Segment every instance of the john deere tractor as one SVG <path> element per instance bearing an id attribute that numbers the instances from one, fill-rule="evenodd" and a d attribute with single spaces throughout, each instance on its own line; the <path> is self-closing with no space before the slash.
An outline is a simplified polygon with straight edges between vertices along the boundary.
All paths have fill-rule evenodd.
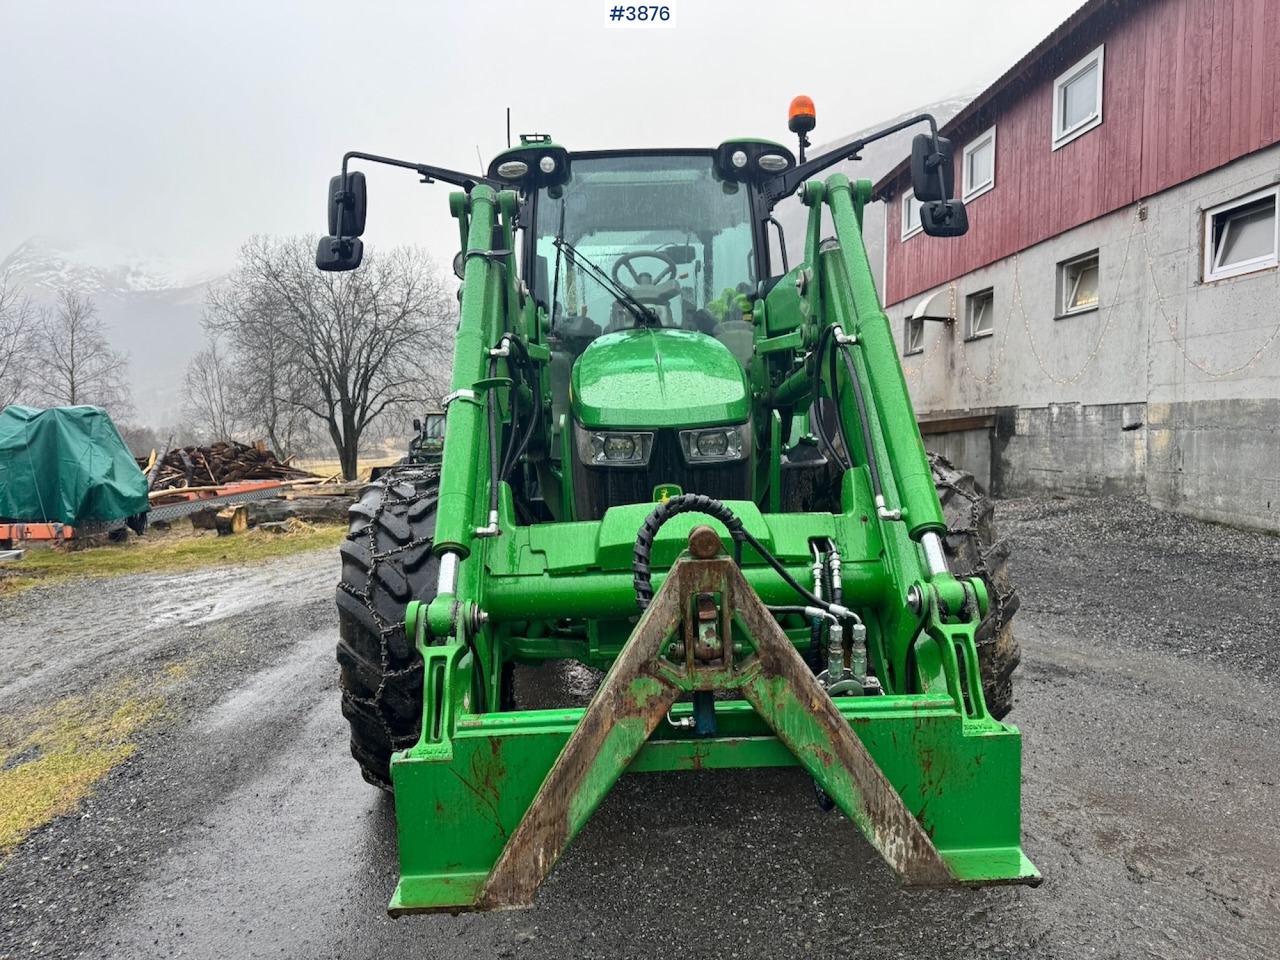
<path id="1" fill-rule="evenodd" d="M 351 726 L 351 749 L 366 780 L 394 793 L 401 875 L 388 909 L 393 914 L 527 907 L 540 883 L 622 773 L 799 765 L 813 780 L 819 800 L 838 807 L 907 886 L 1039 882 L 1020 846 L 1020 733 L 1004 723 L 1017 651 L 1008 623 L 1016 603 L 986 503 L 968 477 L 926 456 L 888 323 L 877 297 L 860 231 L 871 182 L 818 174 L 882 136 L 916 123 L 929 125 L 912 143 L 912 178 L 925 234 L 941 238 L 965 232 L 966 210 L 953 196 L 952 149 L 923 115 L 827 154 L 804 159 L 813 108 L 799 98 L 790 121 L 801 148 L 744 138 L 707 148 L 573 152 L 543 135 L 524 136 L 478 175 L 353 151 L 330 186 L 329 231 L 316 252 L 320 270 L 356 269 L 362 260 L 367 188 L 352 160 L 390 164 L 457 187 L 449 206 L 459 225 L 463 276 L 442 462 L 373 483 L 353 508 L 338 592 L 342 709 Z M 601 672 L 589 701 L 525 710 L 513 695 L 513 670 L 572 660 Z M 795 194 L 809 210 L 802 261 L 789 264 L 773 208 Z"/>
<path id="2" fill-rule="evenodd" d="M 370 479 L 375 481 L 392 472 L 401 470 L 406 467 L 412 468 L 428 464 L 438 464 L 443 454 L 446 414 L 442 411 L 428 411 L 423 418 L 415 418 L 412 422 L 414 433 L 409 442 L 407 455 L 398 462 L 390 465 L 378 465 L 371 468 Z"/>

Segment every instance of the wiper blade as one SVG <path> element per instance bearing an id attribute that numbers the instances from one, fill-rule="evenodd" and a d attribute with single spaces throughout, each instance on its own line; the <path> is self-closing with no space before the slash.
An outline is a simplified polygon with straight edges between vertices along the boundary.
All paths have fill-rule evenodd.
<path id="1" fill-rule="evenodd" d="M 560 236 L 553 241 L 558 253 L 563 252 L 572 265 L 581 269 L 612 293 L 637 320 L 646 325 L 659 325 L 659 320 L 657 314 L 638 300 L 628 291 L 610 277 L 601 269 L 584 256 L 580 255 L 572 243 Z"/>

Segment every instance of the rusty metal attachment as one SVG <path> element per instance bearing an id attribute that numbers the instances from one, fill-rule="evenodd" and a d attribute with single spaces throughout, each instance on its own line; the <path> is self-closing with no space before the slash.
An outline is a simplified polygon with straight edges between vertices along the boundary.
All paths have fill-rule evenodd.
<path id="1" fill-rule="evenodd" d="M 697 559 L 688 554 L 676 562 L 577 725 L 489 875 L 478 904 L 481 909 L 508 909 L 531 905 L 537 887 L 672 706 L 686 692 L 738 689 L 783 743 L 860 830 L 907 885 L 952 885 L 956 878 L 927 835 L 766 608 L 729 558 Z M 674 662 L 662 653 L 683 632 L 683 660 Z M 690 546 L 706 552 L 705 526 L 690 533 Z M 743 640 L 741 657 L 734 652 L 735 625 Z M 718 644 L 708 641 L 718 631 Z"/>
<path id="2" fill-rule="evenodd" d="M 710 559 L 716 556 L 721 550 L 722 545 L 719 534 L 711 527 L 701 523 L 690 531 L 688 541 L 689 552 L 695 559 Z"/>

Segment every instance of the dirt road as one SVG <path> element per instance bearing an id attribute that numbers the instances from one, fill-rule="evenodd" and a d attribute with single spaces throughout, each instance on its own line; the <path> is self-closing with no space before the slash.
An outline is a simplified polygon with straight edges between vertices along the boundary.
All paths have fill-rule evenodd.
<path id="1" fill-rule="evenodd" d="M 334 668 L 333 555 L 306 555 L 250 569 L 65 584 L 0 601 L 0 714 L 21 715 L 74 692 L 131 685 L 164 699 L 161 715 L 79 811 L 36 831 L 0 867 L 0 957 L 550 957 L 733 956 L 1273 958 L 1280 954 L 1280 661 L 1275 624 L 1280 541 L 1158 514 L 1141 505 L 1113 501 L 1011 502 L 1000 507 L 1024 599 L 1018 621 L 1024 654 L 1013 717 L 1024 733 L 1024 848 L 1047 877 L 1042 887 L 917 893 L 900 892 L 851 826 L 817 809 L 806 778 L 794 770 L 625 777 L 540 891 L 534 911 L 390 921 L 383 912 L 397 873 L 390 804 L 362 781 L 347 754 Z"/>

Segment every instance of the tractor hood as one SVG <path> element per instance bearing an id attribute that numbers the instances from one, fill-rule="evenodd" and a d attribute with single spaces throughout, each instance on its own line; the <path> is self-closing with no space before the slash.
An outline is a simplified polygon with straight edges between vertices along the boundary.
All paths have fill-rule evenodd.
<path id="1" fill-rule="evenodd" d="M 691 427 L 744 422 L 750 414 L 749 391 L 743 367 L 724 344 L 705 334 L 677 329 L 645 328 L 603 335 L 590 344 L 572 369 L 571 406 L 578 421 L 587 428 L 642 428 Z"/>

